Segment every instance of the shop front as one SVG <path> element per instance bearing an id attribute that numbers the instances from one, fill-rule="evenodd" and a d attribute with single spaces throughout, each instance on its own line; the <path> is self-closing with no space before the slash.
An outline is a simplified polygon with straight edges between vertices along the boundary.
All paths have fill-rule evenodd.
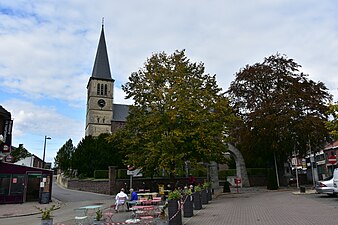
<path id="1" fill-rule="evenodd" d="M 45 204 L 51 202 L 52 185 L 53 171 L 44 169 L 24 166 L 17 165 L 10 163 L 0 162 L 0 204 L 15 203 L 21 203 L 29 201 L 34 201 L 39 202 Z"/>

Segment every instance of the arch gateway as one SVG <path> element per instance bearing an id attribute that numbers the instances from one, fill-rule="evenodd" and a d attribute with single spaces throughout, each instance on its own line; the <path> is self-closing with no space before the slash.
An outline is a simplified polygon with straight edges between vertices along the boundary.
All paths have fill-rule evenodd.
<path id="1" fill-rule="evenodd" d="M 236 177 L 241 178 L 242 186 L 245 187 L 250 187 L 250 183 L 248 177 L 244 159 L 242 155 L 238 149 L 233 145 L 231 143 L 227 143 L 228 147 L 228 151 L 231 153 L 235 160 L 236 166 Z M 209 166 L 210 166 L 210 178 L 212 185 L 213 188 L 219 188 L 219 183 L 218 174 L 217 163 L 215 162 L 211 162 Z"/>

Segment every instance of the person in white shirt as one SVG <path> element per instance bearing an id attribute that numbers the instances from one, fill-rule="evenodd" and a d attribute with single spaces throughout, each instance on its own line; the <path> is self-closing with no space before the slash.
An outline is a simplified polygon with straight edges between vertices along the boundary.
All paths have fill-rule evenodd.
<path id="1" fill-rule="evenodd" d="M 120 192 L 117 194 L 115 198 L 116 202 L 115 205 L 116 203 L 115 209 L 117 213 L 118 209 L 118 208 L 120 205 L 124 205 L 126 201 L 127 199 L 128 201 L 128 195 L 124 193 L 124 188 L 122 188 Z"/>

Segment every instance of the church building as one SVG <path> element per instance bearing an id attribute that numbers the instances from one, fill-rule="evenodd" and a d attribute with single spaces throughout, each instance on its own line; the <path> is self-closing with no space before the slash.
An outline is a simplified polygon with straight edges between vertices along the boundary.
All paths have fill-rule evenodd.
<path id="1" fill-rule="evenodd" d="M 118 104 L 114 104 L 114 80 L 111 74 L 108 55 L 105 38 L 104 30 L 104 26 L 102 23 L 102 28 L 92 73 L 87 85 L 87 108 L 86 117 L 85 136 L 98 136 L 103 133 L 111 133 L 116 131 L 120 127 L 124 125 L 129 111 L 128 105 Z"/>

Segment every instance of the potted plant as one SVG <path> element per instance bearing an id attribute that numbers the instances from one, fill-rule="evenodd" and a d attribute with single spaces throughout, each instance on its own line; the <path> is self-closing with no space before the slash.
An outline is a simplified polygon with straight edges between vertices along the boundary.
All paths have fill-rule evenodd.
<path id="1" fill-rule="evenodd" d="M 207 185 L 209 184 L 204 183 L 203 186 L 201 193 L 201 200 L 202 204 L 208 204 L 209 202 L 208 203 L 209 199 L 207 189 Z"/>
<path id="2" fill-rule="evenodd" d="M 191 189 L 186 188 L 183 192 L 183 217 L 192 217 L 193 215 L 193 200 L 192 193 Z"/>
<path id="3" fill-rule="evenodd" d="M 201 196 L 202 187 L 200 185 L 196 185 L 198 186 L 195 186 L 195 192 L 193 194 L 193 198 L 194 208 L 195 210 L 199 210 L 202 209 Z"/>
<path id="4" fill-rule="evenodd" d="M 53 205 L 49 208 L 42 208 L 35 206 L 41 213 L 42 214 L 41 217 L 41 225 L 53 225 L 52 211 L 56 209 L 56 207 L 57 206 Z"/>
<path id="5" fill-rule="evenodd" d="M 168 209 L 169 221 L 169 225 L 182 225 L 182 221 L 181 204 L 181 200 L 182 196 L 180 191 L 176 189 L 173 191 L 168 193 Z"/>
<path id="6" fill-rule="evenodd" d="M 203 188 L 206 190 L 208 199 L 210 202 L 212 199 L 212 193 L 211 186 L 211 182 L 206 182 L 203 184 Z"/>
<path id="7" fill-rule="evenodd" d="M 94 225 L 99 225 L 103 224 L 103 221 L 101 221 L 103 217 L 103 212 L 99 209 L 94 213 L 96 213 L 95 218 L 95 220 L 93 222 Z"/>

